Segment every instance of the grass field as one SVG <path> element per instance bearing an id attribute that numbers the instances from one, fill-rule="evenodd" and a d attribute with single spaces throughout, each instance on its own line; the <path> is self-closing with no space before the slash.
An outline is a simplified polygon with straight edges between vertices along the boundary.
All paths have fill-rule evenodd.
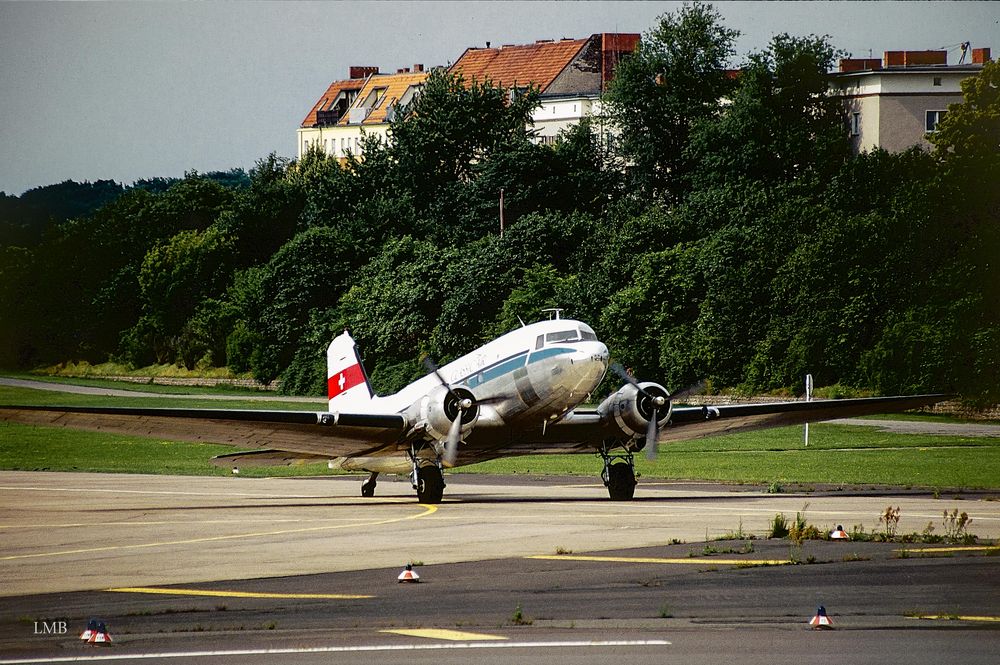
<path id="1" fill-rule="evenodd" d="M 740 483 L 781 484 L 887 485 L 938 488 L 979 488 L 1000 489 L 1000 438 L 972 438 L 884 433 L 873 428 L 828 424 L 812 425 L 809 448 L 804 447 L 801 426 L 662 445 L 657 459 L 651 462 L 637 455 L 637 471 L 645 478 L 707 480 Z M 210 457 L 234 451 L 226 446 L 159 441 L 151 439 L 0 423 L 0 469 L 82 471 L 200 475 L 226 475 L 230 471 L 209 464 Z M 321 400 L 314 404 L 249 401 L 218 402 L 191 398 L 109 398 L 0 387 L 0 404 L 95 405 L 312 410 L 324 407 Z M 462 473 L 545 474 L 597 476 L 602 465 L 596 455 L 541 455 L 497 460 L 455 470 Z M 242 475 L 257 476 L 330 474 L 324 463 L 293 467 L 245 468 Z"/>

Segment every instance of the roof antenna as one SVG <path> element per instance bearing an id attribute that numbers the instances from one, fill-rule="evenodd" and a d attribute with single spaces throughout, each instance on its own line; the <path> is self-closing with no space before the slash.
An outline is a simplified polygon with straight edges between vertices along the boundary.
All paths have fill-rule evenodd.
<path id="1" fill-rule="evenodd" d="M 549 320 L 561 320 L 561 313 L 563 312 L 563 308 L 557 308 L 547 308 L 540 310 L 544 313 L 549 313 Z"/>
<path id="2" fill-rule="evenodd" d="M 522 327 L 527 327 L 525 323 L 522 318 L 518 315 L 517 317 Z"/>

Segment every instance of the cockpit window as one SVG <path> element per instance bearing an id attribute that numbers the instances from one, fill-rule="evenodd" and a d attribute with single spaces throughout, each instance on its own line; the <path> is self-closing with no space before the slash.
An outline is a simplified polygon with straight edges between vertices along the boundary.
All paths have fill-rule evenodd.
<path id="1" fill-rule="evenodd" d="M 566 331 L 562 331 L 554 333 L 549 333 L 545 335 L 545 341 L 548 343 L 553 343 L 575 341 L 579 341 L 579 334 L 577 330 L 570 330 Z"/>
<path id="2" fill-rule="evenodd" d="M 584 341 L 597 341 L 597 337 L 595 333 L 585 330 L 581 329 L 580 331 L 581 339 Z"/>
<path id="3" fill-rule="evenodd" d="M 544 344 L 544 335 L 539 335 L 536 340 L 535 349 L 537 350 L 543 348 Z"/>

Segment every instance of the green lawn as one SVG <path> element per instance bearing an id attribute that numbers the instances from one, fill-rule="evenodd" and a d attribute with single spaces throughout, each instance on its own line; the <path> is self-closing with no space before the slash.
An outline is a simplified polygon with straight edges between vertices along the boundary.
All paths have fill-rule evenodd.
<path id="1" fill-rule="evenodd" d="M 972 438 L 884 433 L 873 428 L 828 424 L 811 425 L 810 446 L 804 447 L 800 426 L 661 445 L 658 458 L 652 463 L 637 455 L 637 471 L 647 478 L 709 480 L 740 483 L 829 483 L 833 484 L 917 486 L 936 488 L 1000 488 L 1000 438 Z M 224 475 L 230 472 L 207 463 L 211 457 L 235 450 L 225 446 L 170 442 L 142 438 L 0 423 L 0 469 L 210 475 Z M 96 397 L 0 387 L 0 404 L 99 405 L 314 410 L 324 405 L 251 401 L 223 402 L 197 399 Z M 497 460 L 456 470 L 465 473 L 526 473 L 597 476 L 602 465 L 596 455 L 541 455 Z M 243 475 L 254 476 L 330 474 L 324 463 L 297 467 L 245 468 Z"/>

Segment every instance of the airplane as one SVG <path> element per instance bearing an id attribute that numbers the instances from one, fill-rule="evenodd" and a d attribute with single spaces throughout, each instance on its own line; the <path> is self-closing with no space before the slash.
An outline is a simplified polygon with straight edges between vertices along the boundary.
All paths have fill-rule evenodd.
<path id="1" fill-rule="evenodd" d="M 0 406 L 0 420 L 12 422 L 237 446 L 244 451 L 216 457 L 212 463 L 234 467 L 328 461 L 331 469 L 369 472 L 360 490 L 363 497 L 374 496 L 379 473 L 408 474 L 419 503 L 441 503 L 445 490 L 444 469 L 507 456 L 565 453 L 599 454 L 603 462 L 601 477 L 611 500 L 633 500 L 636 484 L 634 454 L 642 450 L 654 459 L 659 443 L 847 417 L 908 410 L 937 402 L 949 397 L 941 394 L 711 406 L 675 406 L 672 394 L 659 383 L 637 380 L 610 361 L 608 348 L 585 322 L 563 318 L 556 309 L 550 319 L 518 328 L 439 368 L 428 360 L 428 373 L 393 395 L 375 395 L 354 340 L 347 331 L 334 338 L 327 350 L 328 406 L 327 412 L 121 407 Z M 593 408 L 581 408 L 611 368 L 621 375 L 624 385 Z"/>

